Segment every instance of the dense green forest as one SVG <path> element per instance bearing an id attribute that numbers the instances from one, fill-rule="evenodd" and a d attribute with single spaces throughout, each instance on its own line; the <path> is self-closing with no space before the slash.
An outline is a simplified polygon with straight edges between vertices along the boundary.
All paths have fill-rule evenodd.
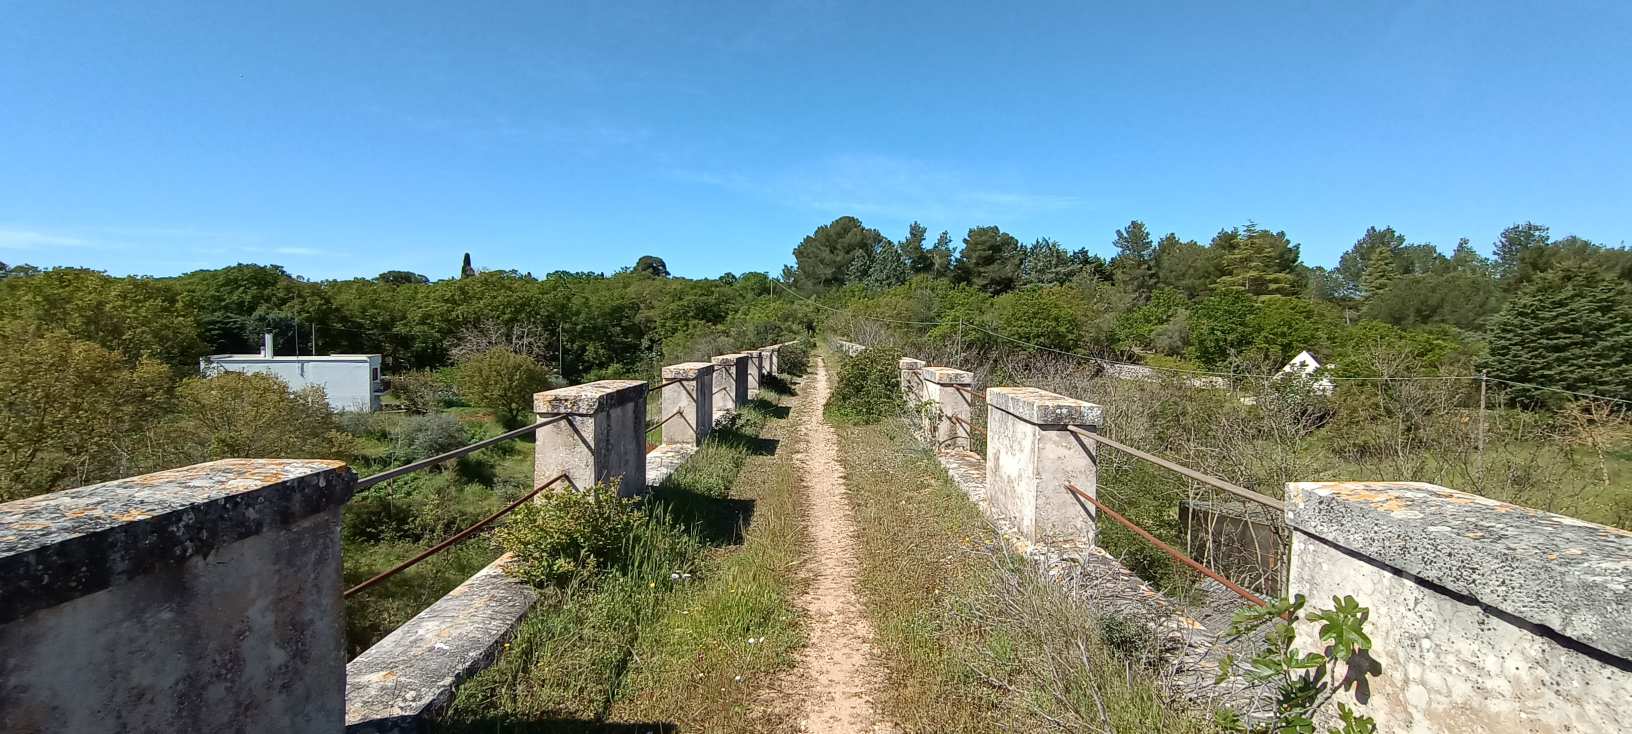
<path id="1" fill-rule="evenodd" d="M 1596 244 L 1574 236 L 1553 238 L 1547 226 L 1516 224 L 1496 235 L 1493 258 L 1483 256 L 1463 238 L 1448 254 L 1387 227 L 1366 229 L 1332 268 L 1307 266 L 1289 235 L 1250 223 L 1220 230 L 1206 245 L 1168 234 L 1156 239 L 1143 222 L 1133 221 L 1107 238 L 1117 253 L 1109 259 L 1043 237 L 1027 245 L 997 227 L 972 227 L 957 248 L 946 231 L 926 246 L 927 228 L 915 222 L 898 243 L 849 216 L 817 229 L 793 250 L 798 265 L 784 269 L 783 280 L 862 321 L 903 322 L 927 341 L 1028 349 L 1043 348 L 1189 371 L 1264 374 L 1277 370 L 1300 351 L 1309 350 L 1343 377 L 1379 377 L 1461 370 L 1461 374 L 1486 373 L 1492 378 L 1632 400 L 1632 249 Z M 1510 386 L 1524 400 L 1549 403 L 1562 394 Z M 1396 345 L 1396 359 L 1379 365 L 1373 345 Z"/>
<path id="2" fill-rule="evenodd" d="M 556 272 L 541 278 L 512 271 L 465 271 L 461 277 L 433 281 L 422 275 L 394 270 L 370 279 L 312 282 L 291 275 L 278 266 L 243 264 L 168 278 L 116 277 L 84 269 L 6 267 L 0 286 L 0 383 L 7 386 L 0 416 L 0 500 L 226 456 L 353 458 L 357 441 L 313 395 L 293 395 L 274 379 L 231 375 L 206 380 L 198 376 L 198 359 L 207 354 L 257 352 L 264 332 L 275 335 L 277 354 L 381 353 L 397 399 L 423 412 L 450 400 L 513 415 L 518 397 L 490 387 L 501 383 L 512 393 L 596 379 L 648 377 L 663 365 L 791 339 L 810 333 L 822 311 L 808 304 L 772 296 L 768 275 L 757 273 L 700 280 L 669 277 L 661 259 L 650 257 L 615 275 Z M 501 380 L 495 371 L 525 372 L 523 381 Z"/>
<path id="3" fill-rule="evenodd" d="M 0 436 L 0 497 L 9 498 L 222 456 L 352 456 L 358 439 L 311 396 L 292 395 L 270 379 L 200 379 L 196 370 L 201 355 L 256 352 L 262 333 L 275 334 L 277 353 L 382 353 L 397 402 L 420 411 L 458 403 L 487 409 L 502 423 L 514 423 L 528 390 L 595 379 L 652 376 L 660 365 L 801 337 L 825 326 L 838 333 L 893 327 L 930 351 L 1066 352 L 1183 371 L 1265 375 L 1307 348 L 1344 378 L 1483 373 L 1503 382 L 1504 396 L 1531 408 L 1557 407 L 1570 396 L 1526 384 L 1632 400 L 1632 252 L 1520 223 L 1498 233 L 1489 259 L 1463 240 L 1447 254 L 1386 227 L 1367 229 L 1332 268 L 1307 266 L 1289 235 L 1250 223 L 1221 230 L 1206 244 L 1153 234 L 1138 220 L 1106 237 L 1117 254 L 1107 259 L 1044 237 L 1027 245 L 995 226 L 971 228 L 958 243 L 945 231 L 932 243 L 917 222 L 898 242 L 848 216 L 805 235 L 779 278 L 756 273 L 700 280 L 671 277 L 663 260 L 649 256 L 615 274 L 476 271 L 467 260 L 458 277 L 434 281 L 421 274 L 390 270 L 370 279 L 308 281 L 272 265 L 243 264 L 167 278 L 120 277 L 73 268 L 3 267 L 0 276 L 0 379 L 7 387 Z M 499 379 L 519 369 L 526 380 Z"/>

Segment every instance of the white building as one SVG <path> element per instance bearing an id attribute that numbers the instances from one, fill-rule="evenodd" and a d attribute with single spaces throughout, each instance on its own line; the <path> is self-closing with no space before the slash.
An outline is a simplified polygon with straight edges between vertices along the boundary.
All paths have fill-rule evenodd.
<path id="1" fill-rule="evenodd" d="M 1323 367 L 1309 351 L 1302 351 L 1280 370 L 1280 375 L 1296 375 L 1306 377 L 1310 377 Z M 1315 393 L 1322 395 L 1331 395 L 1335 388 L 1333 381 L 1327 375 L 1322 375 L 1313 381 L 1312 387 Z"/>
<path id="2" fill-rule="evenodd" d="M 200 367 L 203 374 L 210 375 L 225 371 L 272 374 L 280 378 L 293 390 L 316 384 L 324 389 L 331 407 L 336 410 L 375 411 L 380 410 L 380 397 L 384 392 L 380 378 L 381 354 L 309 356 L 273 356 L 271 335 L 267 335 L 261 354 L 235 355 L 231 354 L 213 355 L 201 359 Z"/>

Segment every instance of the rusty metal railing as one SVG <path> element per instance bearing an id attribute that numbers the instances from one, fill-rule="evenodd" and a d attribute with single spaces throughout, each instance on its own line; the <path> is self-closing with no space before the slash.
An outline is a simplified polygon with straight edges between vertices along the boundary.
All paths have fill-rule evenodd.
<path id="1" fill-rule="evenodd" d="M 1178 473 L 1189 478 L 1280 511 L 1284 511 L 1284 502 L 1200 472 L 1109 438 L 1102 434 L 1071 425 L 1069 430 L 1087 439 L 1113 448 L 1156 465 Z"/>
<path id="2" fill-rule="evenodd" d="M 1244 599 L 1256 605 L 1267 607 L 1268 603 L 1262 598 L 1168 544 L 1102 503 L 1098 499 L 1071 483 L 1066 483 L 1064 488 L 1075 496 L 1089 503 L 1101 512 L 1162 551 L 1175 560 L 1217 582 Z"/>
<path id="3" fill-rule="evenodd" d="M 505 507 L 407 560 L 344 591 L 343 598 L 349 598 L 378 584 L 457 544 L 485 528 L 497 520 L 507 515 L 557 482 L 568 479 L 568 475 L 564 472 L 556 477 L 542 484 Z"/>
<path id="4" fill-rule="evenodd" d="M 564 419 L 569 416 L 558 415 L 448 452 L 420 460 L 361 479 L 356 483 L 356 489 L 360 490 L 432 466 L 456 459 L 474 452 L 526 434 Z"/>

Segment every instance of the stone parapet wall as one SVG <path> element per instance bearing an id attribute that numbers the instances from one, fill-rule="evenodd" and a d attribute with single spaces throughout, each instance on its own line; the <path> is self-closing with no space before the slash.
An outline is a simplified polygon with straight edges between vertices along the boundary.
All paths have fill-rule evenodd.
<path id="1" fill-rule="evenodd" d="M 1288 483 L 1286 517 L 1293 530 L 1289 593 L 1306 595 L 1314 605 L 1327 605 L 1333 596 L 1351 595 L 1370 610 L 1366 631 L 1374 643 L 1366 659 L 1352 662 L 1376 673 L 1361 692 L 1339 694 L 1347 700 L 1364 699 L 1363 710 L 1386 732 L 1590 732 L 1623 730 L 1632 683 L 1632 618 L 1625 613 L 1632 600 L 1632 533 L 1413 481 Z M 1316 639 L 1311 624 L 1299 637 Z"/>
<path id="2" fill-rule="evenodd" d="M 351 495 L 356 476 L 340 461 L 224 460 L 47 494 L 0 506 L 0 731 L 21 733 L 72 731 L 340 731 L 344 716 L 344 627 L 341 614 L 340 509 Z"/>

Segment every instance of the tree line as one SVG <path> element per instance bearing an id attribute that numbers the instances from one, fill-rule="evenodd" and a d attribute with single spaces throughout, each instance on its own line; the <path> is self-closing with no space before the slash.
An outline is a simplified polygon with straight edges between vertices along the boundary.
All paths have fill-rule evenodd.
<path id="1" fill-rule="evenodd" d="M 1370 227 L 1330 268 L 1303 263 L 1300 246 L 1286 234 L 1251 223 L 1222 229 L 1205 244 L 1169 233 L 1156 239 L 1144 222 L 1134 220 L 1108 237 L 1115 254 L 1108 259 L 1045 237 L 1027 244 L 996 226 L 973 227 L 956 247 L 947 231 L 926 247 L 928 229 L 915 221 L 898 243 L 848 215 L 818 228 L 799 243 L 781 278 L 802 293 L 844 306 L 855 315 L 938 323 L 928 334 L 968 341 L 1003 341 L 989 332 L 1048 348 L 1199 371 L 1272 371 L 1306 348 L 1350 377 L 1457 370 L 1487 372 L 1490 377 L 1632 400 L 1632 250 L 1571 236 L 1553 237 L 1549 228 L 1525 221 L 1497 234 L 1492 257 L 1483 256 L 1464 237 L 1447 254 L 1431 243 L 1411 243 L 1392 227 Z M 1399 364 L 1378 364 L 1377 345 L 1395 346 Z M 1545 392 L 1514 388 L 1522 397 L 1545 402 Z"/>
<path id="2" fill-rule="evenodd" d="M 199 358 L 212 354 L 259 352 L 263 333 L 273 334 L 277 354 L 378 353 L 408 398 L 448 389 L 516 424 L 536 389 L 597 379 L 651 377 L 660 366 L 798 338 L 814 329 L 818 308 L 771 295 L 770 277 L 760 272 L 696 280 L 670 277 L 661 258 L 649 257 L 616 274 L 556 272 L 540 278 L 522 272 L 465 270 L 460 277 L 438 280 L 407 271 L 387 271 L 374 278 L 310 282 L 275 265 L 241 264 L 168 278 L 118 277 L 80 268 L 0 267 L 0 443 L 0 500 L 222 457 L 350 458 L 351 442 L 319 393 L 293 392 L 272 376 L 230 374 L 207 379 L 199 374 Z"/>

